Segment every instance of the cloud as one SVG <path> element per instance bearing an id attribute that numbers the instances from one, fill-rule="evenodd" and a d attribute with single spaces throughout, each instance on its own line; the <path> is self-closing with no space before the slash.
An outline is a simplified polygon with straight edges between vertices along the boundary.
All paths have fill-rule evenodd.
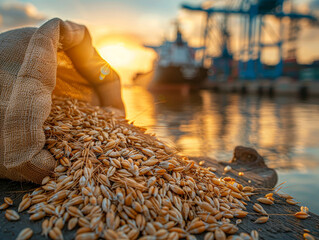
<path id="1" fill-rule="evenodd" d="M 46 18 L 44 15 L 38 12 L 35 6 L 29 3 L 24 4 L 22 3 L 14 2 L 16 3 L 7 3 L 0 5 L 0 26 L 1 30 L 18 27 L 27 26 L 33 26 L 43 22 Z"/>

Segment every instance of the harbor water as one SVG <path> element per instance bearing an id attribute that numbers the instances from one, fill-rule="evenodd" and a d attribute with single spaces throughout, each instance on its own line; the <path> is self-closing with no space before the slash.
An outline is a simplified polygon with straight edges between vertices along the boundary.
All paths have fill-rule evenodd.
<path id="1" fill-rule="evenodd" d="M 285 182 L 283 191 L 295 197 L 297 201 L 301 202 L 300 205 L 309 207 L 310 211 L 319 214 L 319 164 L 319 98 L 307 99 L 300 99 L 292 97 L 260 97 L 251 95 L 227 94 L 219 94 L 206 90 L 199 91 L 185 96 L 177 93 L 161 93 L 153 94 L 141 87 L 135 86 L 131 87 L 124 87 L 122 93 L 126 108 L 127 118 L 139 126 L 147 128 L 149 133 L 156 133 L 156 136 L 175 148 L 183 155 L 192 156 L 205 156 L 221 161 L 229 161 L 232 157 L 234 147 L 238 145 L 253 147 L 264 157 L 268 166 L 276 169 L 279 176 L 278 183 Z"/>

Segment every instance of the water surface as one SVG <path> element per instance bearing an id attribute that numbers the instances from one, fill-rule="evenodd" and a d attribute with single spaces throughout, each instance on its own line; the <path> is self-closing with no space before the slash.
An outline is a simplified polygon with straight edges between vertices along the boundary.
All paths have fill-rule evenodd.
<path id="1" fill-rule="evenodd" d="M 153 94 L 140 87 L 126 87 L 122 90 L 128 119 L 134 121 L 136 125 L 146 127 L 149 132 L 154 132 L 158 137 L 179 150 L 182 154 L 190 156 L 207 156 L 222 161 L 227 161 L 231 159 L 234 147 L 240 145 L 254 147 L 266 160 L 268 166 L 276 169 L 279 176 L 279 182 L 287 181 L 284 191 L 292 195 L 305 206 L 309 207 L 312 212 L 319 213 L 319 186 L 319 99 L 312 99 L 302 100 L 292 97 L 277 97 L 273 98 L 232 94 L 217 94 L 207 90 L 203 90 L 186 96 L 177 93 Z"/>

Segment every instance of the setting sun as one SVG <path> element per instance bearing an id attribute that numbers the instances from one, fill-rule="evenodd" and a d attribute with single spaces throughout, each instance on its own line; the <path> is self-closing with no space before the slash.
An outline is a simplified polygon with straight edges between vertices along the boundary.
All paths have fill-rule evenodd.
<path id="1" fill-rule="evenodd" d="M 114 68 L 118 71 L 124 81 L 124 82 L 128 82 L 131 77 L 138 72 L 146 72 L 151 70 L 153 61 L 156 56 L 155 52 L 149 49 L 144 48 L 142 44 L 136 39 L 132 37 L 125 35 L 111 35 L 100 38 L 97 44 L 98 51 L 103 58 Z"/>
<path id="2" fill-rule="evenodd" d="M 119 67 L 129 67 L 133 62 L 136 57 L 136 54 L 134 50 L 129 48 L 123 43 L 116 43 L 108 45 L 107 45 L 99 49 L 99 51 L 102 57 L 107 60 L 110 64 L 116 68 Z"/>

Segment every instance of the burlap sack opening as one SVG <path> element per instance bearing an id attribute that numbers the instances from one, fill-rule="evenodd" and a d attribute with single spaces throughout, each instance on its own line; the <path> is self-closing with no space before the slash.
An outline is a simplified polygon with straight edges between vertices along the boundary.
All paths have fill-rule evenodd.
<path id="1" fill-rule="evenodd" d="M 25 28 L 13 30 L 0 34 L 0 178 L 6 178 L 21 181 L 31 181 L 39 184 L 45 175 L 49 175 L 55 166 L 55 161 L 53 157 L 47 150 L 43 149 L 45 142 L 45 136 L 42 128 L 45 120 L 48 116 L 51 108 L 51 95 L 66 96 L 90 102 L 96 105 L 109 106 L 124 110 L 123 104 L 121 99 L 120 82 L 118 75 L 98 54 L 92 45 L 90 36 L 85 26 L 58 19 L 52 19 L 38 28 Z M 108 74 L 100 80 L 101 67 L 108 68 Z"/>

